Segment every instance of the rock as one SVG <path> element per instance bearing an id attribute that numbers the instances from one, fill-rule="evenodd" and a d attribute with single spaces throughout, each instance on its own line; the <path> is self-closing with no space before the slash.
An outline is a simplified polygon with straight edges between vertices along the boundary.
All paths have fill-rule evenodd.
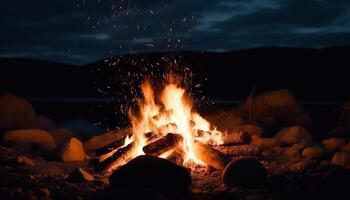
<path id="1" fill-rule="evenodd" d="M 119 129 L 121 130 L 112 131 L 102 134 L 103 135 L 94 136 L 88 140 L 84 142 L 84 146 L 85 150 L 89 152 L 94 151 L 105 146 L 122 138 L 131 133 L 131 130 L 129 129 Z"/>
<path id="2" fill-rule="evenodd" d="M 249 158 L 244 158 L 246 159 L 241 159 L 234 161 L 233 161 L 226 166 L 223 173 L 222 178 L 226 186 L 231 187 L 244 187 L 253 188 L 262 187 L 266 185 L 267 179 L 267 172 L 265 168 L 255 159 Z"/>
<path id="3" fill-rule="evenodd" d="M 70 182 L 76 182 L 93 181 L 94 179 L 94 177 L 89 173 L 83 169 L 79 167 L 80 168 L 78 168 L 71 173 L 67 179 Z"/>
<path id="4" fill-rule="evenodd" d="M 55 129 L 51 131 L 50 132 L 53 138 L 56 143 L 57 144 L 61 144 L 65 142 L 67 140 L 74 137 L 77 138 L 79 138 L 79 136 L 71 131 L 63 128 L 57 128 L 59 129 Z"/>
<path id="5" fill-rule="evenodd" d="M 322 157 L 324 153 L 324 149 L 321 147 L 313 146 L 315 147 L 309 147 L 305 148 L 302 152 L 302 156 L 309 158 L 318 158 Z"/>
<path id="6" fill-rule="evenodd" d="M 115 188 L 104 193 L 101 199 L 112 200 L 116 199 L 119 200 L 132 200 L 130 199 L 137 200 L 166 200 L 167 198 L 155 191 L 147 188 L 133 187 L 129 187 L 127 188 Z"/>
<path id="7" fill-rule="evenodd" d="M 263 126 L 264 130 L 269 127 L 282 127 L 295 125 L 299 125 L 306 126 L 311 124 L 311 119 L 308 113 L 300 105 L 291 93 L 287 90 L 275 90 L 277 91 L 266 92 L 257 96 L 249 96 L 245 103 L 241 105 L 238 109 L 241 114 L 249 113 L 250 117 Z"/>
<path id="8" fill-rule="evenodd" d="M 228 111 L 221 111 L 216 113 L 209 116 L 208 115 L 208 120 L 218 128 L 218 130 L 226 130 L 229 132 L 235 132 L 233 131 L 237 130 L 237 126 L 241 125 L 244 121 L 237 113 L 234 109 L 233 110 L 226 112 Z"/>
<path id="9" fill-rule="evenodd" d="M 292 147 L 301 151 L 304 149 L 305 149 L 306 145 L 305 147 L 305 144 L 297 143 L 295 144 L 293 144 Z"/>
<path id="10" fill-rule="evenodd" d="M 113 173 L 110 177 L 110 183 L 113 188 L 130 187 L 132 188 L 137 187 L 152 189 L 152 190 L 160 192 L 173 193 L 187 193 L 191 184 L 191 177 L 188 171 L 183 167 L 175 164 L 168 160 L 148 155 L 142 155 L 130 161 L 126 164 L 122 166 Z"/>
<path id="11" fill-rule="evenodd" d="M 44 188 L 40 189 L 40 190 L 45 200 L 46 199 L 50 199 L 50 190 L 46 188 Z"/>
<path id="12" fill-rule="evenodd" d="M 55 125 L 53 121 L 49 118 L 46 116 L 37 116 L 37 124 L 39 129 L 41 129 L 49 131 L 50 130 L 55 129 Z"/>
<path id="13" fill-rule="evenodd" d="M 252 138 L 252 144 L 254 144 L 260 146 L 264 148 L 273 148 L 278 147 L 280 146 L 280 142 L 277 139 L 273 138 L 264 138 L 256 137 L 256 136 Z"/>
<path id="14" fill-rule="evenodd" d="M 341 150 L 350 154 L 350 143 L 348 143 L 342 147 Z"/>
<path id="15" fill-rule="evenodd" d="M 300 150 L 293 147 L 288 147 L 284 149 L 284 154 L 290 158 L 294 158 L 300 154 Z"/>
<path id="16" fill-rule="evenodd" d="M 339 152 L 335 153 L 331 161 L 331 164 L 345 167 L 349 164 L 350 164 L 350 155 L 348 153 L 344 152 Z"/>
<path id="17" fill-rule="evenodd" d="M 347 184 L 350 179 L 350 170 L 347 169 L 342 167 L 336 167 L 332 169 L 326 174 L 323 184 L 323 189 L 319 191 L 322 192 L 324 200 L 325 199 L 334 199 L 345 200 L 349 199 L 350 194 L 349 185 Z"/>
<path id="18" fill-rule="evenodd" d="M 44 146 L 44 145 L 52 150 L 52 149 L 56 147 L 56 145 L 50 133 L 47 132 L 43 130 L 35 129 L 24 129 L 22 130 L 14 130 L 5 132 L 3 136 L 3 141 L 5 144 L 8 143 L 14 143 L 18 145 L 33 144 L 40 144 Z"/>
<path id="19" fill-rule="evenodd" d="M 33 166 L 35 165 L 35 161 L 32 159 L 25 156 L 18 156 L 16 159 L 17 164 L 22 165 Z"/>
<path id="20" fill-rule="evenodd" d="M 259 126 L 252 124 L 244 124 L 236 126 L 232 129 L 235 131 L 244 132 L 242 133 L 247 133 L 252 136 L 256 135 L 261 136 L 263 132 L 263 131 Z"/>
<path id="21" fill-rule="evenodd" d="M 281 143 L 285 145 L 292 145 L 297 143 L 306 145 L 310 144 L 312 140 L 310 135 L 308 131 L 304 128 L 300 126 L 292 126 L 283 129 L 275 135 L 275 138 Z"/>
<path id="22" fill-rule="evenodd" d="M 65 162 L 74 161 L 83 161 L 85 157 L 85 154 L 82 142 L 79 139 L 75 138 L 70 138 L 63 144 L 59 148 L 59 159 Z"/>
<path id="23" fill-rule="evenodd" d="M 345 139 L 341 138 L 328 138 L 330 139 L 326 139 L 322 141 L 322 143 L 326 150 L 332 152 L 338 150 L 340 150 L 342 146 L 344 146 L 346 143 Z"/>
<path id="24" fill-rule="evenodd" d="M 305 169 L 309 166 L 311 165 L 311 161 L 309 160 L 304 160 L 297 162 L 288 167 L 289 170 L 293 172 L 295 172 L 300 171 Z"/>
<path id="25" fill-rule="evenodd" d="M 31 104 L 27 101 L 26 100 L 19 97 L 7 94 L 0 96 L 0 129 L 10 130 L 13 129 L 28 129 L 37 128 L 37 124 L 36 115 L 34 110 Z"/>

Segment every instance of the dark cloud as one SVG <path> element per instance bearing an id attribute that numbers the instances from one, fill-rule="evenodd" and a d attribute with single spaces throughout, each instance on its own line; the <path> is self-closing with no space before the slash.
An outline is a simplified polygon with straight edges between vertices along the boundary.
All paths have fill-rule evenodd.
<path id="1" fill-rule="evenodd" d="M 0 56 L 28 57 L 75 63 L 85 63 L 113 55 L 147 51 L 190 50 L 221 51 L 264 46 L 286 46 L 319 47 L 350 44 L 350 2 L 343 0 L 307 0 L 303 1 L 289 0 L 190 0 L 98 0 L 37 0 L 33 1 L 11 0 L 2 0 L 0 4 L 0 23 L 1 27 Z"/>

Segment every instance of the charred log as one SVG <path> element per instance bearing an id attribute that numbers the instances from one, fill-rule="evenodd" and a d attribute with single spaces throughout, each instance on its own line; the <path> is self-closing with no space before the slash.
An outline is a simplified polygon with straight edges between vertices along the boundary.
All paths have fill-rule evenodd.
<path id="1" fill-rule="evenodd" d="M 179 165 L 182 165 L 184 161 L 184 153 L 185 155 L 183 148 L 181 147 L 176 147 L 167 158 L 169 160 Z"/>
<path id="2" fill-rule="evenodd" d="M 209 165 L 219 170 L 223 170 L 225 167 L 231 160 L 229 157 L 219 151 L 208 145 L 202 143 L 198 141 L 195 141 L 194 146 L 194 150 L 197 157 L 208 165 Z"/>
<path id="3" fill-rule="evenodd" d="M 158 156 L 168 151 L 181 144 L 183 140 L 182 136 L 178 134 L 170 133 L 169 132 L 166 136 L 147 145 L 143 147 L 143 152 L 146 154 Z"/>
<path id="4" fill-rule="evenodd" d="M 259 146 L 255 145 L 248 144 L 246 145 L 225 146 L 218 146 L 214 148 L 216 149 L 224 154 L 232 157 L 245 156 L 255 156 L 253 157 L 259 156 L 262 150 Z"/>
<path id="5" fill-rule="evenodd" d="M 102 161 L 100 160 L 95 169 L 99 172 L 105 171 L 103 172 L 110 172 L 112 171 L 125 161 L 130 158 L 131 153 L 134 151 L 136 144 L 133 142 L 126 146 L 119 149 L 110 156 Z"/>
<path id="6" fill-rule="evenodd" d="M 96 155 L 99 156 L 106 154 L 120 147 L 124 144 L 126 136 L 125 136 L 114 142 L 112 142 L 112 143 L 101 148 L 96 150 Z"/>

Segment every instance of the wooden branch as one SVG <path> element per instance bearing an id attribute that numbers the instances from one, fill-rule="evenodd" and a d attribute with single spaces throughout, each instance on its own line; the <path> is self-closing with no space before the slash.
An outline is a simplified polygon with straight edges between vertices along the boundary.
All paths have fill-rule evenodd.
<path id="1" fill-rule="evenodd" d="M 108 153 L 120 147 L 124 144 L 126 136 L 125 136 L 121 138 L 116 141 L 109 144 L 101 148 L 97 149 L 95 153 L 97 155 L 95 156 L 100 156 Z"/>
<path id="2" fill-rule="evenodd" d="M 232 157 L 245 156 L 259 156 L 262 150 L 259 146 L 250 144 L 248 144 L 246 145 L 225 146 L 218 146 L 214 148 L 216 149 L 224 154 Z"/>
<path id="3" fill-rule="evenodd" d="M 183 147 L 181 146 L 177 147 L 172 151 L 172 153 L 165 159 L 167 159 L 179 165 L 182 165 L 184 161 L 184 154 L 185 154 L 183 150 Z"/>
<path id="4" fill-rule="evenodd" d="M 117 168 L 130 158 L 136 146 L 134 142 L 132 142 L 126 146 L 119 149 L 110 156 L 104 160 L 99 162 L 96 167 L 96 171 L 100 172 L 103 171 L 108 174 L 112 172 L 113 170 Z"/>
<path id="5" fill-rule="evenodd" d="M 194 150 L 195 154 L 197 157 L 208 165 L 209 165 L 219 170 L 223 170 L 226 166 L 231 160 L 229 157 L 217 150 L 208 145 L 202 143 L 198 141 L 195 141 L 194 146 Z"/>
<path id="6" fill-rule="evenodd" d="M 162 138 L 151 143 L 143 147 L 143 151 L 145 154 L 149 154 L 153 155 L 158 156 L 166 152 L 179 145 L 183 142 L 183 138 L 180 134 L 168 133 L 167 135 Z"/>

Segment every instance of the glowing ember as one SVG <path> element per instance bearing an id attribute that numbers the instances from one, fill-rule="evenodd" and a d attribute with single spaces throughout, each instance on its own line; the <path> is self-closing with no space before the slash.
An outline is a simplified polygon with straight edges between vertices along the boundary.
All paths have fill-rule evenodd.
<path id="1" fill-rule="evenodd" d="M 146 133 L 154 133 L 159 139 L 170 133 L 175 133 L 180 134 L 183 138 L 184 164 L 191 162 L 201 165 L 205 165 L 206 164 L 197 157 L 199 156 L 195 154 L 194 145 L 195 139 L 204 143 L 217 145 L 222 144 L 221 132 L 211 127 L 210 123 L 193 110 L 193 105 L 191 99 L 186 95 L 186 91 L 177 84 L 172 78 L 164 87 L 159 96 L 155 96 L 154 90 L 148 81 L 144 82 L 141 87 L 144 99 L 138 101 L 139 110 L 135 113 L 129 111 L 129 116 L 131 120 L 133 133 L 132 140 L 136 146 L 132 156 L 133 157 L 144 154 L 141 148 L 150 143 L 146 137 Z M 166 159 L 173 151 L 168 151 L 159 156 Z"/>

